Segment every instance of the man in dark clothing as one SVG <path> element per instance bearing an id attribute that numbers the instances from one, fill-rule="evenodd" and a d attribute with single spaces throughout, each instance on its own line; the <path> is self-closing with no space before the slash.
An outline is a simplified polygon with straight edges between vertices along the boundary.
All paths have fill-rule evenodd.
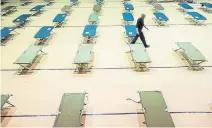
<path id="1" fill-rule="evenodd" d="M 146 44 L 146 41 L 144 35 L 142 31 L 143 27 L 145 27 L 148 31 L 148 29 L 144 24 L 145 14 L 140 15 L 142 16 L 137 20 L 136 29 L 137 27 L 137 33 L 133 40 L 132 39 L 131 44 L 135 44 L 135 43 L 140 35 L 140 38 L 146 48 L 150 47 L 150 46 Z"/>

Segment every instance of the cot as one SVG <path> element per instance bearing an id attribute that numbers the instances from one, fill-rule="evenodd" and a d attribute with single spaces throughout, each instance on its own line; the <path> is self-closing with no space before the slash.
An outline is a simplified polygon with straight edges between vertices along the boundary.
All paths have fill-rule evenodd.
<path id="1" fill-rule="evenodd" d="M 3 106 L 6 104 L 8 104 L 12 106 L 12 107 L 16 107 L 14 105 L 9 102 L 9 98 L 14 95 L 2 94 L 1 95 L 1 109 L 3 109 Z"/>
<path id="2" fill-rule="evenodd" d="M 198 50 L 197 49 L 194 45 L 191 44 L 193 43 L 187 42 L 176 42 L 176 43 L 179 47 L 179 49 L 175 49 L 174 51 L 176 52 L 180 50 L 183 54 L 184 59 L 182 60 L 186 60 L 189 64 L 189 65 L 188 69 L 191 70 L 200 70 L 204 69 L 200 64 L 204 62 L 207 62 L 206 58 L 202 55 L 200 51 Z"/>
<path id="3" fill-rule="evenodd" d="M 16 29 L 18 27 L 24 26 L 23 25 L 28 22 L 28 20 L 31 15 L 32 14 L 23 14 L 21 15 L 15 19 L 14 18 L 13 22 L 16 26 L 15 25 Z"/>
<path id="4" fill-rule="evenodd" d="M 20 0 L 21 4 L 21 6 L 24 6 L 30 3 L 32 3 L 32 0 Z"/>
<path id="5" fill-rule="evenodd" d="M 60 102 L 59 110 L 60 114 L 56 117 L 53 128 L 54 127 L 79 127 L 83 125 L 82 119 L 83 109 L 85 104 L 86 106 L 86 98 L 88 101 L 88 96 L 87 98 L 86 93 L 64 93 L 62 97 L 61 104 Z"/>
<path id="6" fill-rule="evenodd" d="M 160 4 L 154 3 L 152 5 L 154 11 L 158 12 L 159 11 L 164 11 L 164 7 Z"/>
<path id="7" fill-rule="evenodd" d="M 102 5 L 96 4 L 95 6 L 94 4 L 93 10 L 95 14 L 99 14 L 101 11 L 101 9 Z"/>
<path id="8" fill-rule="evenodd" d="M 57 14 L 55 18 L 53 20 L 54 24 L 55 22 L 55 27 L 61 26 L 60 27 L 64 25 L 66 20 L 65 19 L 67 15 L 68 14 Z"/>
<path id="9" fill-rule="evenodd" d="M 71 7 L 73 6 L 70 5 L 66 5 L 60 10 L 64 13 L 69 14 L 70 10 L 71 12 Z"/>
<path id="10" fill-rule="evenodd" d="M 202 7 L 200 7 L 206 11 L 211 13 L 212 11 L 212 4 L 207 2 L 204 2 L 200 3 Z"/>
<path id="11" fill-rule="evenodd" d="M 132 13 L 126 12 L 124 13 L 122 13 L 122 15 L 124 22 L 125 26 L 127 24 L 131 24 L 129 23 L 134 21 L 134 17 L 133 17 Z"/>
<path id="12" fill-rule="evenodd" d="M 37 39 L 38 39 L 38 43 L 43 43 L 49 38 L 54 27 L 55 26 L 44 26 L 35 34 L 34 38 Z"/>
<path id="13" fill-rule="evenodd" d="M 77 66 L 75 70 L 75 72 L 90 71 L 88 67 L 88 66 L 91 62 L 91 58 L 93 51 L 92 53 L 93 49 L 93 44 L 83 44 L 79 45 L 77 53 L 75 57 L 74 64 L 78 65 Z"/>
<path id="14" fill-rule="evenodd" d="M 160 12 L 156 12 L 152 14 L 154 14 L 154 19 L 155 21 L 158 25 L 159 26 L 165 25 L 169 19 L 168 18 L 164 13 Z"/>
<path id="15" fill-rule="evenodd" d="M 44 5 L 38 5 L 30 9 L 30 12 L 34 13 L 32 14 L 33 16 L 39 14 L 37 13 L 41 13 L 42 9 L 46 6 Z"/>
<path id="16" fill-rule="evenodd" d="M 88 21 L 89 23 L 93 24 L 97 24 L 98 19 L 98 15 L 96 14 L 90 14 Z"/>
<path id="17" fill-rule="evenodd" d="M 46 4 L 48 6 L 54 3 L 54 0 L 44 0 L 44 1 Z"/>
<path id="18" fill-rule="evenodd" d="M 186 3 L 180 3 L 178 4 L 180 8 L 179 9 L 184 12 L 188 12 L 188 11 L 193 9 L 193 7 L 192 7 Z"/>
<path id="19" fill-rule="evenodd" d="M 137 34 L 136 30 L 136 26 L 134 25 L 125 25 L 125 29 L 126 37 L 126 39 L 127 37 L 129 44 L 136 35 Z"/>
<path id="20" fill-rule="evenodd" d="M 78 5 L 79 3 L 79 1 L 77 0 L 70 0 L 71 4 L 74 5 Z"/>
<path id="21" fill-rule="evenodd" d="M 138 103 L 142 104 L 142 105 L 144 112 L 145 122 L 144 122 L 147 126 L 148 127 L 175 127 L 174 123 L 170 114 L 166 109 L 167 109 L 167 106 L 162 94 L 160 91 L 139 91 L 140 102 Z"/>
<path id="22" fill-rule="evenodd" d="M 123 4 L 130 2 L 132 0 L 123 0 L 123 2 L 122 0 Z"/>
<path id="23" fill-rule="evenodd" d="M 1 45 L 4 45 L 3 41 L 9 39 L 9 37 L 12 35 L 10 34 L 13 30 L 14 31 L 15 28 L 11 27 L 5 27 L 3 28 L 2 28 L 0 32 L 1 32 Z M 16 33 L 17 33 L 17 32 L 16 31 Z"/>
<path id="24" fill-rule="evenodd" d="M 132 61 L 134 62 L 135 66 L 135 71 L 140 71 L 149 70 L 149 69 L 146 64 L 151 62 L 150 58 L 144 46 L 142 45 L 144 44 L 140 44 L 141 43 L 137 44 L 129 44 L 131 54 L 133 59 Z"/>
<path id="25" fill-rule="evenodd" d="M 22 71 L 27 69 L 29 71 L 27 72 L 32 72 L 32 70 L 30 66 L 34 63 L 39 63 L 35 61 L 38 56 L 41 55 L 45 55 L 47 54 L 42 51 L 42 46 L 40 46 L 30 45 L 19 57 L 14 63 L 15 64 L 21 65 L 20 66 L 20 68 L 18 72 L 19 75 Z"/>
<path id="26" fill-rule="evenodd" d="M 129 12 L 133 11 L 134 9 L 133 5 L 128 3 L 125 3 L 124 6 L 125 10 Z"/>
<path id="27" fill-rule="evenodd" d="M 101 5 L 104 4 L 104 0 L 96 0 L 96 3 Z"/>
<path id="28" fill-rule="evenodd" d="M 6 7 L 1 9 L 1 13 L 2 17 L 3 15 L 7 15 L 13 12 L 17 11 L 16 6 L 8 6 Z"/>
<path id="29" fill-rule="evenodd" d="M 205 21 L 208 19 L 199 13 L 197 12 L 187 12 L 187 16 L 186 19 L 188 19 L 195 23 L 197 25 L 205 25 Z"/>
<path id="30" fill-rule="evenodd" d="M 9 2 L 9 0 L 1 0 L 1 5 L 5 4 Z"/>
<path id="31" fill-rule="evenodd" d="M 85 39 L 84 42 L 88 43 L 92 41 L 95 37 L 98 37 L 96 35 L 97 31 L 96 33 L 97 25 L 86 25 L 84 29 L 82 34 Z"/>

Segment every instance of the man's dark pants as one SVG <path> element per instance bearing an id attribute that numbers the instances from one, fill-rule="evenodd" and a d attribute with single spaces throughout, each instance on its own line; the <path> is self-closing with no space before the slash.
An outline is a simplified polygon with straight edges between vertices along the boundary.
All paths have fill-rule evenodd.
<path id="1" fill-rule="evenodd" d="M 137 33 L 133 40 L 132 39 L 131 44 L 135 44 L 135 43 L 137 40 L 140 35 L 140 38 L 146 48 L 147 46 L 146 41 L 144 35 L 142 31 L 139 31 L 139 33 Z"/>

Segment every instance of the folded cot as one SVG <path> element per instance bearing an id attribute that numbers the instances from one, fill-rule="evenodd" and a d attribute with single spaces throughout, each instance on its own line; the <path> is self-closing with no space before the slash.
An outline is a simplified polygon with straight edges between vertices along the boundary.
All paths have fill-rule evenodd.
<path id="1" fill-rule="evenodd" d="M 194 8 L 189 5 L 190 4 L 184 3 L 180 3 L 178 4 L 180 8 L 179 9 L 184 12 L 187 12 L 193 9 Z"/>
<path id="2" fill-rule="evenodd" d="M 207 60 L 197 48 L 189 42 L 176 42 L 176 44 L 177 44 L 179 48 L 174 50 L 176 52 L 180 50 L 183 54 L 184 60 L 188 60 L 186 61 L 190 64 L 189 65 L 188 69 L 193 70 L 200 70 L 204 69 L 200 64 L 204 62 L 207 62 Z"/>
<path id="3" fill-rule="evenodd" d="M 203 3 L 199 3 L 201 4 L 201 8 L 207 12 L 211 13 L 212 11 L 212 4 L 207 2 L 201 2 Z"/>
<path id="4" fill-rule="evenodd" d="M 161 92 L 157 91 L 139 91 L 140 102 L 139 103 L 141 104 L 144 111 L 144 115 L 145 121 L 144 123 L 148 126 L 146 127 L 175 127 L 174 123 L 170 114 L 166 109 L 167 109 L 167 106 L 165 101 Z"/>
<path id="5" fill-rule="evenodd" d="M 160 26 L 165 25 L 169 19 L 168 18 L 164 13 L 160 12 L 156 12 L 152 14 L 154 14 L 154 19 L 156 23 Z"/>
<path id="6" fill-rule="evenodd" d="M 97 24 L 98 20 L 98 15 L 96 14 L 90 14 L 88 21 L 89 23 L 93 24 Z"/>
<path id="7" fill-rule="evenodd" d="M 125 30 L 126 36 L 128 40 L 129 44 L 130 43 L 132 39 L 136 36 L 137 32 L 136 31 L 136 26 L 134 25 L 125 25 Z"/>
<path id="8" fill-rule="evenodd" d="M 27 69 L 30 72 L 32 72 L 31 66 L 33 63 L 37 63 L 39 62 L 35 62 L 36 58 L 40 55 L 45 55 L 47 54 L 42 51 L 42 46 L 40 46 L 30 45 L 20 56 L 14 63 L 15 64 L 21 65 L 19 66 L 21 67 L 18 72 L 20 74 L 22 71 Z"/>
<path id="9" fill-rule="evenodd" d="M 17 11 L 16 6 L 8 6 L 6 7 L 1 9 L 1 13 L 2 17 L 3 15 L 7 15 L 13 12 Z"/>
<path id="10" fill-rule="evenodd" d="M 133 61 L 135 65 L 135 71 L 140 71 L 149 70 L 148 66 L 146 64 L 151 62 L 150 58 L 144 46 L 142 45 L 144 44 L 140 44 L 141 43 L 137 44 L 129 44 L 130 50 L 130 52 L 132 56 Z"/>
<path id="11" fill-rule="evenodd" d="M 52 29 L 53 31 L 54 26 L 44 26 L 35 34 L 34 38 L 39 40 L 38 44 L 39 43 L 44 43 L 51 35 Z"/>
<path id="12" fill-rule="evenodd" d="M 74 64 L 78 65 L 77 66 L 76 70 L 74 71 L 79 72 L 86 71 L 90 71 L 88 67 L 88 66 L 91 62 L 91 58 L 93 51 L 93 44 L 82 44 L 78 46 L 78 50 L 75 57 Z"/>
<path id="13" fill-rule="evenodd" d="M 24 25 L 28 22 L 31 15 L 32 14 L 23 14 L 21 15 L 15 19 L 13 21 L 14 25 L 15 24 L 17 25 L 14 27 L 17 27 L 15 28 L 20 27 Z"/>
<path id="14" fill-rule="evenodd" d="M 82 34 L 85 39 L 84 43 L 88 43 L 92 41 L 95 37 L 98 37 L 96 35 L 97 31 L 96 33 L 97 25 L 86 25 L 84 29 Z"/>
<path id="15" fill-rule="evenodd" d="M 37 14 L 41 13 L 42 9 L 46 6 L 44 5 L 38 5 L 30 9 L 30 13 L 31 11 L 33 16 L 35 15 L 39 15 Z"/>
<path id="16" fill-rule="evenodd" d="M 86 93 L 66 93 L 64 94 L 63 94 L 61 102 L 59 108 L 59 115 L 56 117 L 53 128 L 54 127 L 81 127 L 83 124 L 82 119 L 83 109 L 86 104 L 86 97 L 87 99 Z"/>
<path id="17" fill-rule="evenodd" d="M 15 106 L 9 102 L 9 98 L 14 95 L 2 94 L 1 95 L 1 109 L 3 109 L 3 106 L 6 104 L 8 104 L 12 106 L 13 107 Z"/>
<path id="18" fill-rule="evenodd" d="M 188 19 L 193 22 L 195 23 L 193 24 L 200 25 L 205 25 L 205 21 L 208 19 L 199 13 L 197 12 L 187 12 L 187 16 L 186 19 Z"/>
<path id="19" fill-rule="evenodd" d="M 134 17 L 133 17 L 132 13 L 126 12 L 124 13 L 122 13 L 122 15 L 124 22 L 125 25 L 129 24 L 134 21 Z"/>
<path id="20" fill-rule="evenodd" d="M 55 18 L 53 20 L 54 24 L 55 22 L 55 27 L 60 27 L 64 25 L 66 20 L 65 19 L 67 15 L 68 14 L 57 14 Z"/>

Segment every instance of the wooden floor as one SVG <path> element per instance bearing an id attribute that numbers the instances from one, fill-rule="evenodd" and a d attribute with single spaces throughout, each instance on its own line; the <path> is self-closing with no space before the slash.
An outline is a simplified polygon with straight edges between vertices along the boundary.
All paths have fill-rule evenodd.
<path id="1" fill-rule="evenodd" d="M 43 47 L 43 51 L 49 54 L 42 58 L 40 63 L 34 67 L 34 73 L 25 75 L 17 75 L 18 65 L 13 64 L 15 61 L 28 46 L 35 44 L 34 34 L 43 26 L 50 25 L 54 25 L 52 21 L 57 14 L 61 12 L 61 8 L 65 5 L 69 5 L 68 1 L 61 1 L 57 0 L 53 5 L 44 7 L 44 11 L 41 15 L 31 17 L 31 21 L 23 28 L 16 29 L 20 34 L 14 36 L 13 40 L 8 41 L 6 46 L 1 46 L 1 94 L 13 94 L 9 101 L 17 107 L 4 109 L 1 115 L 46 115 L 57 114 L 59 106 L 63 93 L 84 92 L 88 92 L 89 101 L 85 108 L 85 113 L 90 114 L 113 113 L 133 113 L 142 111 L 142 106 L 126 99 L 131 98 L 139 102 L 138 90 L 145 91 L 161 91 L 168 106 L 168 111 L 173 112 L 212 112 L 212 43 L 211 38 L 212 34 L 212 14 L 207 13 L 199 9 L 200 4 L 193 4 L 194 10 L 207 17 L 206 26 L 196 26 L 184 18 L 187 16 L 178 10 L 178 3 L 162 3 L 165 8 L 164 13 L 168 16 L 170 20 L 167 27 L 157 27 L 152 19 L 153 13 L 151 6 L 138 0 L 131 0 L 135 8 L 133 14 L 136 20 L 142 12 L 146 14 L 145 24 L 149 27 L 149 31 L 143 30 L 147 41 L 150 46 L 147 50 L 152 61 L 149 72 L 136 72 L 129 68 L 134 66 L 129 55 L 126 53 L 129 49 L 125 38 L 124 29 L 122 25 L 122 12 L 124 11 L 122 3 L 117 0 L 106 0 L 99 18 L 99 24 L 97 29 L 99 36 L 94 47 L 93 68 L 90 73 L 84 74 L 74 74 L 74 68 L 73 61 L 77 51 L 78 45 L 82 43 L 83 39 L 82 34 L 84 26 L 88 23 L 88 18 L 96 1 L 86 1 L 82 0 L 78 7 L 74 7 L 72 13 L 66 18 L 67 22 L 64 28 L 56 28 L 52 31 L 56 32 L 49 41 L 49 45 Z M 145 127 L 144 123 L 144 115 L 130 115 L 86 116 L 84 120 L 86 127 Z M 172 50 L 177 47 L 175 42 L 191 42 L 209 61 L 202 64 L 207 67 L 202 71 L 190 71 L 186 69 L 187 64 Z M 22 117 L 2 118 L 1 126 L 10 128 L 13 127 L 52 127 L 56 116 L 40 116 L 38 117 Z M 212 127 L 212 114 L 179 113 L 171 114 L 175 127 Z M 41 0 L 25 6 L 20 6 L 19 2 L 6 4 L 18 6 L 18 11 L 8 16 L 1 17 L 1 28 L 8 26 L 13 26 L 12 20 L 24 13 L 30 13 L 29 10 L 36 5 L 43 4 Z"/>

